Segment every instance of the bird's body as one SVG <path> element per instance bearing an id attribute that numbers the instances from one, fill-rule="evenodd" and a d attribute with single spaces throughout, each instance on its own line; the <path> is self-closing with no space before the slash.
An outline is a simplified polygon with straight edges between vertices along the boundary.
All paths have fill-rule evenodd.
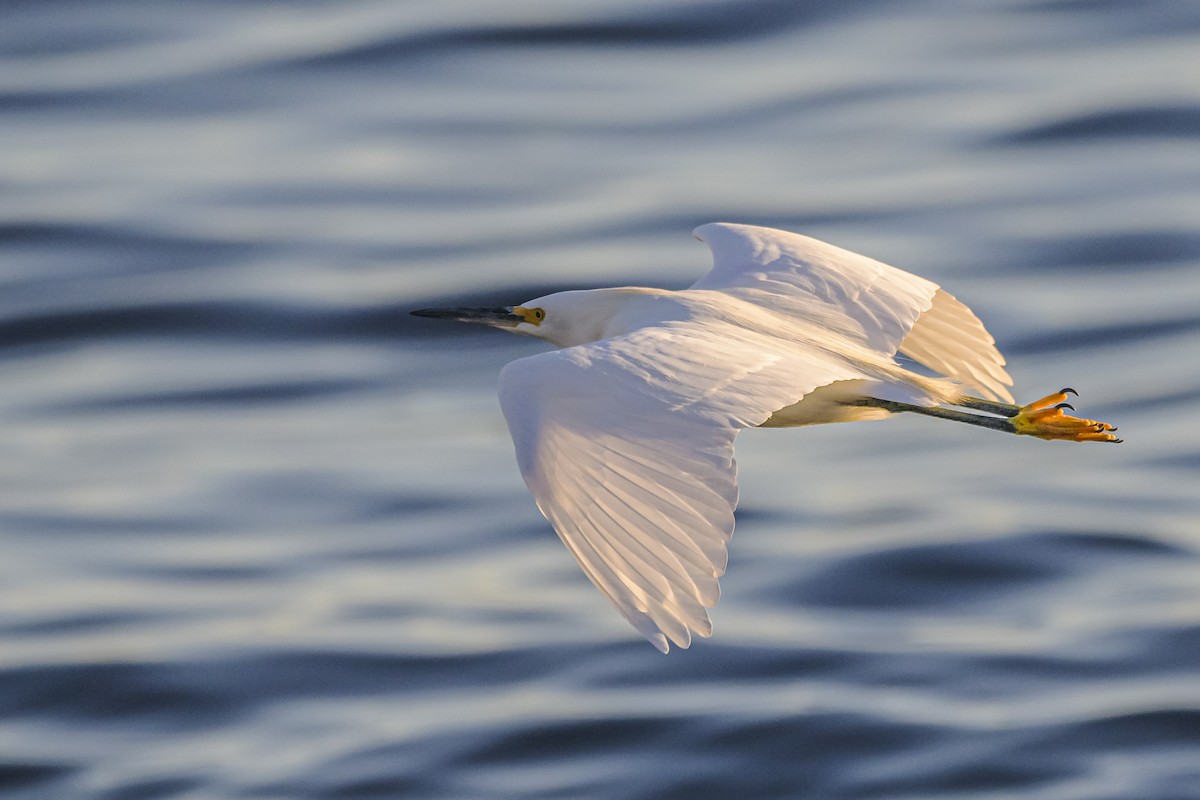
<path id="1" fill-rule="evenodd" d="M 414 313 L 482 322 L 543 338 L 560 349 L 511 362 L 500 374 L 500 401 L 516 446 L 519 467 L 538 505 L 590 579 L 633 626 L 665 653 L 669 641 L 687 648 L 693 632 L 706 637 L 712 632 L 707 610 L 717 602 L 737 498 L 733 443 L 737 432 L 748 427 L 782 427 L 883 418 L 904 410 L 1047 438 L 1114 441 L 1107 425 L 1063 415 L 1057 394 L 1024 408 L 1012 405 L 1011 380 L 990 335 L 968 308 L 928 280 L 813 239 L 767 228 L 719 223 L 699 227 L 694 234 L 713 250 L 714 269 L 688 289 L 679 291 L 634 287 L 561 292 L 503 309 L 440 309 Z M 898 352 L 941 374 L 933 378 L 898 364 Z M 988 412 L 983 416 L 947 408 L 947 404 Z"/>

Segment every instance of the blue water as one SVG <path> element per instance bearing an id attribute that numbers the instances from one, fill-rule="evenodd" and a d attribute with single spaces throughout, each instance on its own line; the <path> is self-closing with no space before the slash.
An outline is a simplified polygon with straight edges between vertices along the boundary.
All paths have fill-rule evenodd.
<path id="1" fill-rule="evenodd" d="M 6 798 L 442 798 L 446 800 L 788 798 L 1176 800 L 1200 799 L 1200 6 L 1192 1 L 684 2 L 680 0 L 86 3 L 48 0 L 5 4 L 0 36 L 0 793 Z M 511 304 L 560 288 L 634 283 L 681 288 L 708 269 L 708 254 L 688 233 L 714 219 L 774 225 L 821 237 L 933 278 L 974 307 L 996 336 L 1026 401 L 1067 384 L 1081 391 L 1080 412 L 1121 425 L 1121 447 L 1056 445 L 919 419 L 744 434 L 739 443 L 743 501 L 713 638 L 663 657 L 618 618 L 561 547 L 523 488 L 493 391 L 498 368 L 542 344 L 406 316 L 407 309 L 443 304 Z"/>

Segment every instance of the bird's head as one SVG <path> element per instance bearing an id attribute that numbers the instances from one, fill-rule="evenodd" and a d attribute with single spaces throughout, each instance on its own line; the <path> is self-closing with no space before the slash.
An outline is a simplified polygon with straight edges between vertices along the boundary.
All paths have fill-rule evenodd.
<path id="1" fill-rule="evenodd" d="M 647 290 L 602 289 L 558 292 L 531 300 L 521 305 L 492 308 L 440 308 L 415 310 L 410 313 L 417 316 L 482 324 L 538 338 L 560 347 L 565 347 L 592 342 L 617 332 L 613 326 L 623 309 L 627 308 L 632 291 L 642 292 Z"/>

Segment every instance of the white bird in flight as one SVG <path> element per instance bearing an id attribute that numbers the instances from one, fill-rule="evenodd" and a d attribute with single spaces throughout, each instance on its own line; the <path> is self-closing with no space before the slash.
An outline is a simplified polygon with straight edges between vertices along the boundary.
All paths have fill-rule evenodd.
<path id="1" fill-rule="evenodd" d="M 717 603 L 738 496 L 733 440 L 741 429 L 880 419 L 899 412 L 911 412 L 1044 439 L 1119 442 L 1109 424 L 1066 415 L 1068 388 L 1022 407 L 1013 404 L 1005 362 L 984 326 L 966 306 L 928 280 L 814 239 L 775 229 L 715 222 L 693 231 L 713 252 L 714 268 L 685 291 L 630 287 L 558 292 L 513 307 L 424 309 L 414 315 L 480 323 L 540 338 L 561 349 L 511 361 L 499 374 L 499 395 L 522 475 L 537 504 L 589 578 L 632 626 L 665 654 L 671 643 L 687 649 L 693 633 L 708 638 L 713 630 L 707 611 Z M 945 377 L 927 377 L 896 363 L 898 352 Z"/>

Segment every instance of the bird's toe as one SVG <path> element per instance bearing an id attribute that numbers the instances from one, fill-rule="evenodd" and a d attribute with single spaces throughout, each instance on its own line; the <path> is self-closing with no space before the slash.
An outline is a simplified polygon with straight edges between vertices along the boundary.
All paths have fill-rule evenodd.
<path id="1" fill-rule="evenodd" d="M 1119 443 L 1123 441 L 1112 434 L 1117 428 L 1109 423 L 1068 415 L 1065 410 L 1074 411 L 1074 407 L 1065 402 L 1069 393 L 1076 394 L 1073 390 L 1064 389 L 1023 406 L 1010 420 L 1015 433 L 1051 440 L 1075 441 L 1079 442 L 1092 441 Z"/>

